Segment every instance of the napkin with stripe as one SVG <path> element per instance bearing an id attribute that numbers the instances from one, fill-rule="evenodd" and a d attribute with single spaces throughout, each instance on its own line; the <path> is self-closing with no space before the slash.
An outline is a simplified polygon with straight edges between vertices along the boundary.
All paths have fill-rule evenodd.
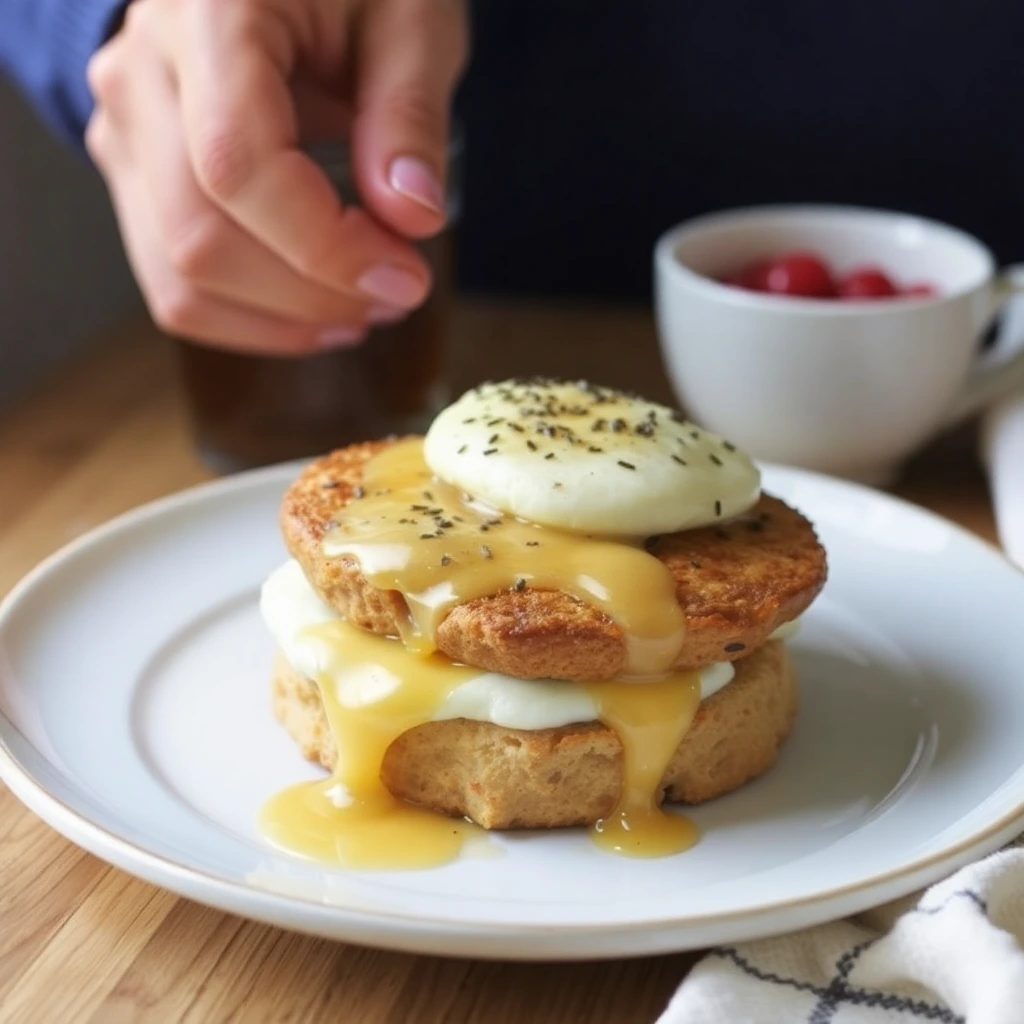
<path id="1" fill-rule="evenodd" d="M 1024 836 L 1006 849 L 968 866 L 930 889 L 855 917 L 784 936 L 714 949 L 692 969 L 657 1024 L 908 1024 L 929 1021 L 945 1024 L 1024 1024 Z M 982 424 L 982 455 L 990 474 L 997 529 L 1008 556 L 1024 568 L 1024 394 L 994 407 Z"/>
<path id="2" fill-rule="evenodd" d="M 968 866 L 928 890 L 852 918 L 775 938 L 717 948 L 705 956 L 686 978 L 657 1024 L 918 1024 L 927 1020 L 944 1024 L 1024 1024 L 1024 838 L 1010 847 Z"/>

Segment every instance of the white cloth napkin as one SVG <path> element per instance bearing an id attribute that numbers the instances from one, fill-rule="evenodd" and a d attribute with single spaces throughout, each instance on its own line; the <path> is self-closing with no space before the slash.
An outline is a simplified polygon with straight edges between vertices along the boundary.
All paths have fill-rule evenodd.
<path id="1" fill-rule="evenodd" d="M 995 518 L 1000 541 L 1009 558 L 1024 568 L 1024 394 L 998 404 L 985 415 L 981 428 L 982 455 L 989 472 Z"/>
<path id="2" fill-rule="evenodd" d="M 924 892 L 877 908 L 863 915 L 784 936 L 714 949 L 693 968 L 657 1024 L 912 1024 L 929 1021 L 945 1024 L 1024 1024 L 1024 840 L 1020 839 L 1010 847 L 964 868 Z"/>
<path id="3" fill-rule="evenodd" d="M 784 936 L 715 949 L 694 966 L 657 1024 L 908 1024 L 933 1020 L 942 1024 L 1024 1024 L 1024 836 L 1006 849 L 968 866 L 927 890 L 862 915 Z M 999 538 L 1009 557 L 1024 568 L 1024 395 L 1004 402 L 987 413 L 982 426 L 982 455 L 988 468 Z"/>

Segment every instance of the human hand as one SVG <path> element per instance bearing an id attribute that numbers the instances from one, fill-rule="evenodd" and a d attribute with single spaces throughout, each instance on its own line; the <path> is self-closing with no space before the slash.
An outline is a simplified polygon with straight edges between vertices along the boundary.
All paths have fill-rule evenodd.
<path id="1" fill-rule="evenodd" d="M 429 236 L 442 228 L 450 98 L 467 56 L 467 31 L 463 0 L 134 0 L 119 32 L 93 57 L 88 74 L 97 107 L 86 132 L 86 146 L 109 186 L 130 262 L 155 321 L 171 333 L 229 348 L 264 354 L 293 355 L 360 342 L 368 325 L 399 319 L 423 300 L 430 287 L 428 268 L 409 240 Z M 298 148 L 301 141 L 348 137 L 354 176 L 365 209 L 342 205 L 324 173 Z"/>

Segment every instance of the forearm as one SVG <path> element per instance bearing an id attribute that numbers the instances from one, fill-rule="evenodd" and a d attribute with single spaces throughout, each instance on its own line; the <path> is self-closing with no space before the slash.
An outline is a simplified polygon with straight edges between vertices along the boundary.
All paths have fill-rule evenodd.
<path id="1" fill-rule="evenodd" d="M 92 100 L 85 78 L 86 65 L 92 54 L 104 41 L 120 17 L 127 0 L 0 0 L 0 64 L 22 88 L 41 114 L 54 129 L 79 144 L 92 108 Z"/>

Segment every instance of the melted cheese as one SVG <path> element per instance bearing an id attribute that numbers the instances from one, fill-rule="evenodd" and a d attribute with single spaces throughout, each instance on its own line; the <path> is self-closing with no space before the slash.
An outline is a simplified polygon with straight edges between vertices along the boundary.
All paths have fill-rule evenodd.
<path id="1" fill-rule="evenodd" d="M 398 641 L 350 627 L 317 597 L 297 562 L 290 561 L 271 574 L 261 592 L 261 612 L 288 664 L 317 682 L 340 759 L 330 779 L 290 787 L 267 802 L 261 817 L 262 832 L 279 847 L 327 863 L 352 867 L 425 868 L 456 858 L 468 838 L 482 832 L 474 826 L 417 809 L 394 799 L 379 780 L 380 766 L 389 745 L 404 731 L 431 719 L 470 718 L 513 728 L 549 728 L 599 719 L 617 732 L 623 745 L 626 783 L 618 809 L 591 831 L 596 843 L 620 853 L 649 856 L 676 852 L 691 844 L 696 832 L 685 817 L 664 814 L 656 804 L 661 774 L 689 724 L 696 702 L 725 686 L 735 674 L 731 663 L 719 663 L 696 673 L 675 674 L 660 682 L 579 684 L 557 681 L 526 681 L 452 664 L 438 655 L 413 655 Z"/>
<path id="2" fill-rule="evenodd" d="M 623 747 L 623 788 L 612 814 L 591 826 L 591 838 L 601 847 L 626 856 L 656 857 L 678 853 L 694 844 L 698 834 L 693 822 L 684 816 L 665 813 L 661 807 L 661 781 L 674 754 L 689 728 L 700 704 L 700 681 L 698 672 L 691 672 L 644 684 L 609 682 L 592 684 L 589 689 L 597 706 L 600 720 L 617 734 Z"/>
<path id="3" fill-rule="evenodd" d="M 452 688 L 476 671 L 457 667 L 436 655 L 413 660 L 400 643 L 353 628 L 338 618 L 306 628 L 305 642 L 318 650 L 314 658 L 325 713 L 338 750 L 337 764 L 331 780 L 296 785 L 276 795 L 262 808 L 261 825 L 264 836 L 283 849 L 329 863 L 351 867 L 393 869 L 430 867 L 455 859 L 468 835 L 482 832 L 476 826 L 447 818 L 394 799 L 380 780 L 380 769 L 387 749 L 400 734 L 430 719 Z"/>
<path id="4" fill-rule="evenodd" d="M 592 689 L 573 682 L 550 680 L 524 680 L 497 673 L 475 670 L 452 687 L 431 716 L 433 720 L 464 718 L 516 729 L 544 729 L 597 720 L 600 716 Z M 296 560 L 289 560 L 272 573 L 262 587 L 260 601 L 262 619 L 285 659 L 295 671 L 311 679 L 328 677 L 328 683 L 337 690 L 362 675 L 368 680 L 360 685 L 370 688 L 375 670 L 374 664 L 359 665 L 359 650 L 366 651 L 362 643 L 356 650 L 342 649 L 332 655 L 310 627 L 340 619 L 336 612 L 319 599 Z M 730 662 L 716 662 L 699 670 L 700 699 L 704 701 L 730 682 L 736 672 Z M 414 675 L 419 657 L 410 653 L 406 671 Z M 387 652 L 394 651 L 394 641 L 388 641 Z M 348 634 L 336 634 L 339 642 Z M 627 692 L 635 692 L 633 684 L 629 684 Z"/>
<path id="5" fill-rule="evenodd" d="M 437 626 L 455 605 L 515 587 L 555 590 L 568 593 L 606 613 L 622 630 L 627 650 L 626 675 L 656 677 L 668 671 L 682 647 L 685 623 L 670 570 L 639 544 L 554 530 L 502 514 L 482 505 L 456 488 L 435 479 L 423 461 L 422 441 L 410 440 L 391 445 L 366 465 L 362 496 L 338 512 L 336 527 L 325 536 L 322 549 L 327 557 L 352 556 L 373 587 L 403 594 L 410 616 L 400 626 L 406 647 L 421 653 L 435 651 Z"/>

